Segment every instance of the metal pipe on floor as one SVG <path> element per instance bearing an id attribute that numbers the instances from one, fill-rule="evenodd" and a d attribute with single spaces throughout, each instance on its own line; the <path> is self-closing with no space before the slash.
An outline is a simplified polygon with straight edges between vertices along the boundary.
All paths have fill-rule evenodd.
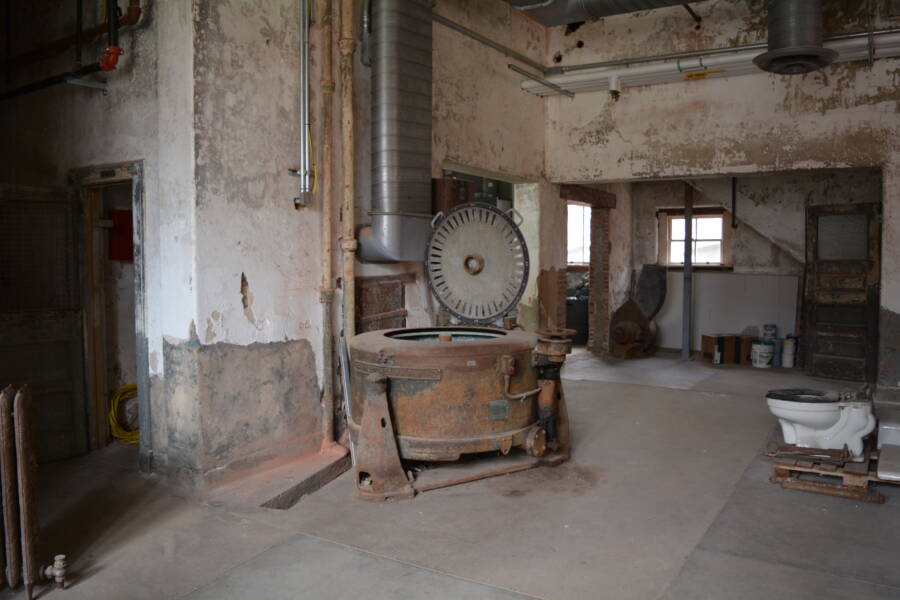
<path id="1" fill-rule="evenodd" d="M 684 223 L 685 227 L 683 269 L 683 303 L 681 360 L 690 360 L 691 356 L 692 321 L 692 300 L 693 266 L 692 261 L 693 239 L 693 188 L 685 182 L 684 211 Z"/>
<path id="2" fill-rule="evenodd" d="M 353 88 L 353 65 L 355 48 L 354 27 L 355 0 L 342 0 L 341 4 L 339 49 L 340 53 L 341 99 L 341 117 L 342 177 L 343 181 L 342 200 L 342 225 L 341 244 L 343 264 L 342 275 L 343 297 L 343 330 L 345 338 L 350 339 L 355 333 L 355 265 L 357 245 L 355 234 L 355 175 L 354 130 L 355 126 Z"/>
<path id="3" fill-rule="evenodd" d="M 321 121 L 322 155 L 321 164 L 325 175 L 319 184 L 321 189 L 320 202 L 322 213 L 322 278 L 320 290 L 320 302 L 322 306 L 323 324 L 323 372 L 322 425 L 323 435 L 322 446 L 326 447 L 334 444 L 334 367 L 333 308 L 334 291 L 333 280 L 333 213 L 332 209 L 333 197 L 333 97 L 335 86 L 333 75 L 333 56 L 332 52 L 333 32 L 333 3 L 329 0 L 317 0 L 316 7 L 320 28 L 321 66 Z"/>

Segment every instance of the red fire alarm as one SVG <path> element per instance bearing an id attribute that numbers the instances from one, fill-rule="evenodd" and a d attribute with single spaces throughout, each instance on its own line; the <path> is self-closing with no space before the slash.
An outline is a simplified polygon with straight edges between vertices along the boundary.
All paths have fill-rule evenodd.
<path id="1" fill-rule="evenodd" d="M 109 259 L 121 261 L 133 262 L 134 251 L 133 240 L 133 232 L 132 211 L 111 209 L 109 212 L 109 217 L 112 222 L 112 228 L 109 232 Z"/>

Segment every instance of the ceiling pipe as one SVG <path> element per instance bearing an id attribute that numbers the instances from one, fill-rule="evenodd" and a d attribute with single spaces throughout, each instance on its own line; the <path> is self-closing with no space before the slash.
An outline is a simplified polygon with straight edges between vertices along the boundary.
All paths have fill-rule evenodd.
<path id="1" fill-rule="evenodd" d="M 15 70 L 33 63 L 59 54 L 76 45 L 79 37 L 78 33 L 59 39 L 28 52 L 4 60 L 2 64 L 4 69 Z M 139 22 L 142 12 L 140 0 L 129 0 L 129 4 L 122 16 L 115 19 L 119 28 L 134 26 Z M 79 32 L 82 40 L 88 40 L 109 31 L 108 23 L 105 22 Z M 115 9 L 115 2 L 110 3 Z"/>
<path id="2" fill-rule="evenodd" d="M 673 0 L 519 0 L 505 0 L 513 7 L 524 12 L 545 26 L 556 26 L 579 22 L 592 21 L 608 16 L 673 6 L 685 6 L 685 2 Z"/>
<path id="3" fill-rule="evenodd" d="M 760 69 L 778 74 L 789 75 L 802 74 L 817 70 L 831 64 L 837 56 L 837 52 L 823 46 L 823 23 L 822 0 L 768 0 L 767 5 L 768 41 L 768 51 L 754 58 L 754 62 Z"/>
<path id="4" fill-rule="evenodd" d="M 638 86 L 755 74 L 760 72 L 753 61 L 758 52 L 754 50 L 744 50 L 731 53 L 697 57 L 683 60 L 679 58 L 652 57 L 653 61 L 641 59 L 625 59 L 626 63 L 639 64 L 618 68 L 599 68 L 548 76 L 546 80 L 567 91 L 577 93 L 610 91 L 610 81 L 617 81 L 620 89 Z M 826 41 L 825 47 L 838 53 L 835 63 L 869 59 L 871 50 L 875 58 L 900 57 L 900 28 L 874 32 L 871 38 L 869 33 L 836 36 Z M 521 82 L 522 89 L 541 96 L 556 95 L 560 93 L 531 80 Z"/>

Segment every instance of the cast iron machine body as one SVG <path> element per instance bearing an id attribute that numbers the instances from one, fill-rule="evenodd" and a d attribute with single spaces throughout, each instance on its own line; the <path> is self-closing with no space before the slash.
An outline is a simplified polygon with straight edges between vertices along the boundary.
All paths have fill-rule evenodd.
<path id="1" fill-rule="evenodd" d="M 570 453 L 568 418 L 559 375 L 565 356 L 571 349 L 570 330 L 527 332 L 513 329 L 513 314 L 527 283 L 529 264 L 527 246 L 518 225 L 522 218 L 515 210 L 503 211 L 487 204 L 464 203 L 432 219 L 433 232 L 424 253 L 428 284 L 438 302 L 460 324 L 448 327 L 409 328 L 367 332 L 349 339 L 350 404 L 348 412 L 348 428 L 354 448 L 357 488 L 361 498 L 377 500 L 412 497 L 417 492 L 564 461 Z"/>

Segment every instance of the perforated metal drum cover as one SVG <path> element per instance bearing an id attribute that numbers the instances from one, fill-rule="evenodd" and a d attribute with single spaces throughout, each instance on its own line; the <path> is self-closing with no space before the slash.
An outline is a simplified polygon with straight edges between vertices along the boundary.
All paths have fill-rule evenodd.
<path id="1" fill-rule="evenodd" d="M 489 323 L 498 320 L 514 309 L 527 284 L 529 264 L 527 247 L 522 233 L 508 214 L 488 204 L 469 203 L 454 207 L 436 226 L 427 247 L 426 269 L 429 285 L 441 305 L 460 320 L 470 323 Z"/>

